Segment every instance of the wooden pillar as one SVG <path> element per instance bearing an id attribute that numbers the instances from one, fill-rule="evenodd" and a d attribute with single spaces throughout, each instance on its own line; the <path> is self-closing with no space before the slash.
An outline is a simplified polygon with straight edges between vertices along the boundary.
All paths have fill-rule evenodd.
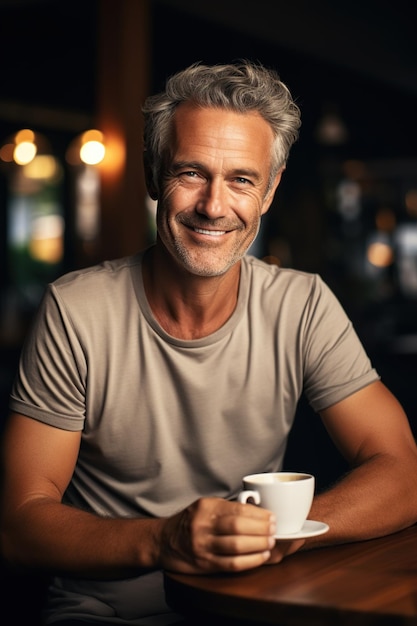
<path id="1" fill-rule="evenodd" d="M 135 253 L 147 244 L 147 216 L 145 203 L 146 193 L 142 163 L 143 146 L 142 141 L 142 122 L 141 105 L 148 94 L 150 61 L 149 40 L 149 0 L 99 0 L 98 8 L 96 127 L 104 133 L 107 151 L 106 156 L 100 167 L 101 181 L 101 227 L 96 254 L 102 259 L 110 259 Z"/>

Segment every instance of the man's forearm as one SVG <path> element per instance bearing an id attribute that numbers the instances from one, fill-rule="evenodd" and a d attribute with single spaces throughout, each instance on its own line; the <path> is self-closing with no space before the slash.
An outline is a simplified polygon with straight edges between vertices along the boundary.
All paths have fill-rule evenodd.
<path id="1" fill-rule="evenodd" d="M 41 498 L 25 504 L 13 517 L 9 517 L 2 540 L 4 557 L 13 564 L 20 567 L 35 568 L 81 577 L 89 577 L 105 579 L 136 575 L 142 571 L 159 567 L 159 535 L 163 521 L 156 519 L 115 519 L 102 517 L 49 500 Z"/>
<path id="2" fill-rule="evenodd" d="M 310 519 L 325 521 L 331 527 L 328 533 L 308 541 L 305 548 L 322 545 L 370 539 L 400 530 L 417 522 L 417 466 L 413 473 L 409 470 L 416 462 L 407 463 L 386 454 L 374 457 L 353 470 L 327 491 L 315 497 L 309 516 Z"/>

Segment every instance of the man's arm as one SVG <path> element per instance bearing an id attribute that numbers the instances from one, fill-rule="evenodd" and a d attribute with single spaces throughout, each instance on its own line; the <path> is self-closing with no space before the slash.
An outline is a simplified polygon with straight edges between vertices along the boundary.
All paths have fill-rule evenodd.
<path id="1" fill-rule="evenodd" d="M 7 560 L 19 566 L 44 569 L 50 571 L 84 577 L 110 578 L 137 575 L 143 570 L 162 568 L 186 572 L 236 571 L 258 566 L 266 561 L 274 544 L 274 521 L 270 513 L 263 509 L 217 498 L 206 498 L 199 500 L 172 517 L 163 519 L 115 519 L 102 517 L 62 504 L 62 498 L 74 470 L 80 445 L 81 433 L 62 430 L 18 414 L 12 414 L 4 435 L 2 456 L 3 470 L 1 535 L 2 551 Z M 287 546 L 281 552 L 281 556 L 297 548 L 302 542 Z"/>
<path id="2" fill-rule="evenodd" d="M 327 522 L 330 527 L 329 533 L 308 542 L 305 547 L 316 545 L 368 539 L 397 531 L 417 522 L 417 447 L 406 416 L 398 401 L 381 382 L 375 382 L 344 400 L 323 411 L 322 418 L 329 434 L 338 448 L 353 468 L 339 483 L 315 498 L 309 518 Z"/>

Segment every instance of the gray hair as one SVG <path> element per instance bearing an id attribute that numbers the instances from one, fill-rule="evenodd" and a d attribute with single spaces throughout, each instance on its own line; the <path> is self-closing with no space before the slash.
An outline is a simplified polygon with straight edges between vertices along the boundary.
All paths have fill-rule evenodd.
<path id="1" fill-rule="evenodd" d="M 183 102 L 193 102 L 201 107 L 226 109 L 242 113 L 257 111 L 271 127 L 274 135 L 270 180 L 271 184 L 279 170 L 285 166 L 291 146 L 297 140 L 300 123 L 300 110 L 293 100 L 289 90 L 275 71 L 246 60 L 233 64 L 218 65 L 210 66 L 196 63 L 170 77 L 167 81 L 165 91 L 147 98 L 142 109 L 144 116 L 144 145 L 147 161 L 153 176 L 153 182 L 157 185 L 165 153 L 168 147 L 172 119 L 177 106 Z"/>

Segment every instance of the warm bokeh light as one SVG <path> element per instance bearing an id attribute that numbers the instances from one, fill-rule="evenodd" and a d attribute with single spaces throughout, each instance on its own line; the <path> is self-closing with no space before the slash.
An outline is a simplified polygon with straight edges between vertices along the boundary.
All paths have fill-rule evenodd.
<path id="1" fill-rule="evenodd" d="M 84 132 L 81 137 L 81 144 L 84 144 L 91 141 L 99 142 L 103 143 L 104 139 L 103 134 L 102 132 L 96 129 L 91 129 L 89 130 Z"/>
<path id="2" fill-rule="evenodd" d="M 374 242 L 369 245 L 367 251 L 367 258 L 370 263 L 375 266 L 380 268 L 387 267 L 392 264 L 394 259 L 394 255 L 392 247 L 388 243 L 382 242 Z"/>
<path id="3" fill-rule="evenodd" d="M 87 165 L 97 165 L 102 162 L 106 155 L 106 147 L 104 143 L 104 137 L 102 132 L 96 129 L 93 129 L 86 131 L 74 139 L 68 148 L 66 155 L 66 160 L 70 165 L 77 166 L 83 163 Z"/>
<path id="4" fill-rule="evenodd" d="M 15 146 L 13 156 L 15 162 L 19 165 L 25 165 L 31 162 L 35 158 L 37 151 L 36 145 L 32 142 L 26 141 L 22 141 Z"/>
<path id="5" fill-rule="evenodd" d="M 32 257 L 38 261 L 53 264 L 60 262 L 63 256 L 63 252 L 64 248 L 63 244 L 64 222 L 63 218 L 58 215 L 44 215 L 35 219 L 32 224 L 32 230 L 29 245 L 29 250 Z"/>
<path id="6" fill-rule="evenodd" d="M 0 149 L 0 159 L 5 162 L 9 163 L 13 162 L 15 145 L 11 143 L 5 143 Z"/>
<path id="7" fill-rule="evenodd" d="M 105 133 L 105 139 L 106 150 L 104 159 L 99 165 L 101 175 L 103 180 L 107 183 L 113 180 L 117 180 L 120 176 L 124 166 L 126 155 L 126 146 L 125 139 L 122 133 L 115 129 L 109 129 Z"/>
<path id="8" fill-rule="evenodd" d="M 95 129 L 92 129 L 85 132 L 81 137 L 80 157 L 82 162 L 88 165 L 98 165 L 104 158 L 106 150 L 103 142 L 104 140 L 102 132 Z"/>
<path id="9" fill-rule="evenodd" d="M 28 129 L 23 129 L 19 131 L 15 134 L 14 141 L 16 145 L 17 145 L 23 142 L 35 143 L 35 134 L 32 130 Z"/>
<path id="10" fill-rule="evenodd" d="M 25 177 L 34 180 L 58 180 L 61 175 L 61 168 L 56 158 L 51 155 L 37 155 L 31 162 L 24 166 L 24 173 Z"/>
<path id="11" fill-rule="evenodd" d="M 80 149 L 80 157 L 82 162 L 88 165 L 96 165 L 100 163 L 104 158 L 105 154 L 105 148 L 104 144 L 98 141 L 88 141 L 82 145 Z"/>
<path id="12" fill-rule="evenodd" d="M 4 143 L 0 148 L 0 160 L 6 163 L 14 163 L 20 166 L 25 166 L 32 162 L 38 155 L 49 155 L 51 151 L 47 138 L 43 135 L 28 128 L 24 128 L 6 139 Z"/>

